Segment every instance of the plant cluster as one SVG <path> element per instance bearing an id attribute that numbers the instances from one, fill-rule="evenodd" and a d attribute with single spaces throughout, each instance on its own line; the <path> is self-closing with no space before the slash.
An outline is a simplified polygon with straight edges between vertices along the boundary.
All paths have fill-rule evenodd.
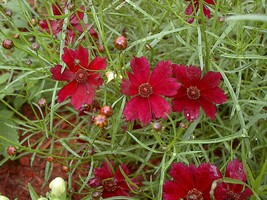
<path id="1" fill-rule="evenodd" d="M 190 0 L 109 1 L 35 1 L 11 0 L 4 2 L 1 8 L 2 22 L 0 36 L 2 42 L 0 66 L 0 152 L 2 156 L 1 166 L 9 160 L 19 159 L 26 155 L 31 155 L 31 166 L 37 157 L 46 160 L 43 187 L 52 179 L 52 173 L 58 164 L 62 167 L 61 171 L 67 175 L 65 180 L 58 177 L 49 184 L 51 190 L 43 198 L 30 183 L 28 187 L 32 199 L 101 199 L 228 200 L 263 199 L 267 198 L 267 162 L 266 158 L 267 146 L 266 134 L 267 128 L 266 56 L 267 24 L 267 8 L 264 1 Z"/>

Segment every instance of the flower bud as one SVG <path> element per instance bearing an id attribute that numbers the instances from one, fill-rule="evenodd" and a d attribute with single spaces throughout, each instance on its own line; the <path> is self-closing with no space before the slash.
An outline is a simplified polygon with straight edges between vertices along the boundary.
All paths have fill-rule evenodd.
<path id="1" fill-rule="evenodd" d="M 12 15 L 12 11 L 10 9 L 6 9 L 5 12 L 6 16 L 11 17 Z"/>
<path id="2" fill-rule="evenodd" d="M 105 115 L 101 114 L 97 115 L 94 119 L 94 124 L 100 128 L 103 128 L 107 126 L 107 117 Z"/>
<path id="3" fill-rule="evenodd" d="M 49 200 L 47 198 L 43 197 L 39 198 L 36 200 Z M 0 198 L 0 200 L 1 200 L 1 199 Z"/>
<path id="4" fill-rule="evenodd" d="M 64 165 L 63 167 L 62 165 L 62 171 L 64 172 L 68 172 L 69 168 L 68 170 L 68 166 Z"/>
<path id="5" fill-rule="evenodd" d="M 108 119 L 111 115 L 112 117 L 112 108 L 111 107 L 106 105 L 106 106 L 101 107 L 100 112 L 100 114 L 105 115 Z"/>
<path id="6" fill-rule="evenodd" d="M 38 101 L 38 105 L 41 107 L 45 107 L 47 102 L 46 103 L 46 99 L 44 98 L 40 98 Z"/>
<path id="7" fill-rule="evenodd" d="M 15 156 L 17 152 L 17 151 L 16 147 L 12 146 L 9 146 L 7 149 L 7 154 L 10 156 Z"/>
<path id="8" fill-rule="evenodd" d="M 39 50 L 40 46 L 38 43 L 34 42 L 33 44 L 32 42 L 31 49 L 36 51 Z"/>
<path id="9" fill-rule="evenodd" d="M 4 39 L 2 43 L 3 48 L 8 49 L 9 49 L 13 48 L 14 44 L 11 40 L 7 39 Z"/>
<path id="10" fill-rule="evenodd" d="M 127 47 L 127 41 L 125 36 L 121 36 L 117 37 L 114 41 L 114 45 L 116 49 L 121 50 L 125 50 Z"/>
<path id="11" fill-rule="evenodd" d="M 17 34 L 14 34 L 13 38 L 15 39 L 19 39 L 20 38 L 20 34 L 19 33 L 15 33 Z"/>
<path id="12" fill-rule="evenodd" d="M 54 195 L 55 197 L 59 197 L 63 194 L 65 193 L 66 189 L 66 184 L 63 178 L 59 177 L 57 177 L 51 181 L 49 185 L 49 187 L 51 190 L 51 195 Z"/>
<path id="13" fill-rule="evenodd" d="M 47 162 L 48 162 L 52 163 L 54 160 L 52 156 L 47 156 L 46 158 Z"/>
<path id="14" fill-rule="evenodd" d="M 0 200 L 8 200 L 10 199 L 5 196 L 1 195 L 0 195 Z"/>
<path id="15" fill-rule="evenodd" d="M 163 129 L 162 124 L 159 122 L 154 122 L 152 125 L 153 130 L 156 132 L 161 132 Z"/>

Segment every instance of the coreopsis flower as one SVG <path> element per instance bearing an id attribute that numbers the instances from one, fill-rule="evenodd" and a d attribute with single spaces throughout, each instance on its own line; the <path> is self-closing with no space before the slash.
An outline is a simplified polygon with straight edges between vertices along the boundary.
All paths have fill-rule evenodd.
<path id="1" fill-rule="evenodd" d="M 189 1 L 191 2 L 187 7 L 184 13 L 189 16 L 192 16 L 195 12 L 196 14 L 199 8 L 199 0 L 187 0 L 185 1 Z M 215 5 L 215 4 L 214 0 L 204 0 L 203 5 L 203 10 L 204 14 L 207 18 L 211 18 L 211 16 L 210 11 L 206 4 Z M 194 17 L 187 19 L 187 21 L 188 23 L 192 23 L 194 21 Z"/>
<path id="2" fill-rule="evenodd" d="M 132 184 L 126 182 L 125 178 L 122 173 L 121 170 L 128 176 L 130 172 L 126 164 L 121 164 L 115 171 L 114 166 L 114 162 L 112 161 L 106 161 L 98 168 L 94 169 L 94 178 L 90 180 L 88 184 L 91 188 L 95 188 L 97 192 L 98 191 L 101 192 L 101 197 L 106 198 L 116 196 L 130 196 L 130 190 L 136 188 L 133 186 L 129 186 Z M 136 185 L 138 185 L 137 181 L 133 179 L 129 179 Z"/>
<path id="3" fill-rule="evenodd" d="M 66 36 L 67 43 L 73 42 L 75 40 L 77 31 L 81 35 L 88 26 L 89 28 L 88 24 L 84 24 L 84 28 L 81 24 L 81 20 L 83 20 L 84 16 L 85 7 L 81 6 L 82 13 L 81 11 L 77 11 L 76 13 L 71 14 L 69 21 L 69 25 L 67 27 L 67 38 Z M 59 18 L 60 19 L 50 20 L 41 20 L 39 24 L 42 28 L 42 29 L 48 33 L 52 33 L 53 35 L 57 35 L 62 29 L 64 19 L 60 18 L 60 17 L 64 15 L 63 9 L 56 3 L 51 5 L 53 6 L 52 7 L 53 15 Z M 89 33 L 92 37 L 97 39 L 98 38 L 98 34 L 96 32 L 93 28 L 90 28 Z"/>
<path id="4" fill-rule="evenodd" d="M 180 85 L 175 79 L 171 77 L 172 73 L 171 62 L 169 61 L 160 61 L 155 68 L 151 74 L 150 71 L 150 65 L 145 57 L 138 58 L 134 57 L 131 61 L 131 66 L 133 73 L 128 72 L 128 79 L 124 79 L 121 85 L 123 95 L 124 94 L 133 97 L 126 105 L 124 109 L 124 113 L 127 121 L 134 120 L 138 119 L 145 125 L 150 122 L 154 118 L 166 118 L 165 113 L 170 113 L 171 107 L 167 101 L 162 97 L 167 96 L 172 96 L 176 94 L 178 89 Z"/>
<path id="5" fill-rule="evenodd" d="M 192 164 L 188 166 L 180 162 L 178 163 L 173 163 L 169 174 L 173 177 L 173 180 L 169 180 L 164 183 L 163 188 L 163 200 L 176 200 L 180 199 L 195 200 L 210 200 L 210 192 L 212 183 L 216 180 L 221 178 L 222 176 L 219 170 L 216 166 L 212 165 L 209 163 L 204 163 L 200 164 L 198 168 L 197 168 Z"/>
<path id="6" fill-rule="evenodd" d="M 178 66 L 179 65 L 173 65 L 174 77 L 182 84 L 178 91 L 178 93 L 172 101 L 173 105 L 173 111 L 184 112 L 184 116 L 190 123 L 199 117 L 199 111 L 201 106 L 208 118 L 215 119 L 216 110 L 216 106 L 213 104 L 220 104 L 224 103 L 227 99 L 226 95 L 225 95 L 223 89 L 219 88 L 220 80 L 222 77 L 219 72 L 210 72 L 206 73 L 202 78 L 200 68 L 192 66 L 187 67 L 182 65 Z"/>
<path id="7" fill-rule="evenodd" d="M 223 183 L 218 183 L 217 187 L 215 188 L 214 195 L 216 199 L 217 200 L 225 200 L 229 199 L 240 200 L 245 200 L 249 198 L 252 194 L 252 191 L 244 186 L 240 184 L 236 184 L 221 182 Z M 246 174 L 244 170 L 243 165 L 239 160 L 236 159 L 228 163 L 226 170 L 226 174 L 225 176 L 229 178 L 234 179 L 241 181 L 245 183 L 247 181 Z"/>
<path id="8" fill-rule="evenodd" d="M 62 102 L 69 97 L 71 97 L 71 103 L 76 110 L 80 109 L 84 104 L 89 105 L 91 104 L 94 98 L 95 93 L 95 89 L 97 89 L 103 83 L 103 79 L 101 78 L 100 71 L 106 68 L 106 63 L 105 58 L 97 57 L 90 62 L 88 60 L 88 50 L 80 45 L 77 50 L 72 50 L 64 47 L 64 54 L 62 55 L 62 59 L 67 66 L 62 73 L 62 69 L 63 70 L 61 65 L 57 65 L 50 70 L 52 74 L 52 79 L 60 81 L 66 81 L 69 83 L 59 90 L 58 95 L 58 103 Z"/>

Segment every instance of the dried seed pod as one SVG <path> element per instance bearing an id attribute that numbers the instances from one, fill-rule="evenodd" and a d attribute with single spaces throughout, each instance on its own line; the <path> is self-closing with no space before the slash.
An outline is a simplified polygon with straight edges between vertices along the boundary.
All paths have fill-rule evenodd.
<path id="1" fill-rule="evenodd" d="M 117 37 L 114 41 L 114 45 L 116 49 L 121 50 L 125 50 L 127 47 L 127 40 L 125 36 L 121 36 Z"/>
<path id="2" fill-rule="evenodd" d="M 45 107 L 47 103 L 45 98 L 40 98 L 38 101 L 38 105 L 41 107 Z"/>
<path id="3" fill-rule="evenodd" d="M 36 51 L 39 50 L 40 46 L 38 43 L 34 42 L 33 44 L 32 42 L 31 49 Z"/>
<path id="4" fill-rule="evenodd" d="M 105 52 L 104 46 L 99 44 L 98 47 L 98 51 L 101 53 Z"/>
<path id="5" fill-rule="evenodd" d="M 3 48 L 8 49 L 10 49 L 14 47 L 14 43 L 10 40 L 8 39 L 4 39 L 2 43 Z"/>
<path id="6" fill-rule="evenodd" d="M 152 125 L 153 130 L 156 132 L 161 132 L 163 128 L 161 123 L 159 122 L 154 122 Z"/>
<path id="7" fill-rule="evenodd" d="M 97 115 L 94 119 L 94 124 L 100 128 L 103 128 L 107 126 L 108 122 L 107 121 L 107 117 L 105 115 L 101 114 Z"/>
<path id="8" fill-rule="evenodd" d="M 30 65 L 32 64 L 32 61 L 30 59 L 26 59 L 28 60 L 25 60 L 25 64 Z"/>
<path id="9" fill-rule="evenodd" d="M 15 39 L 19 39 L 20 38 L 20 34 L 19 33 L 15 33 L 17 34 L 14 34 L 13 38 Z"/>
<path id="10" fill-rule="evenodd" d="M 68 172 L 69 170 L 68 166 L 64 165 L 62 167 L 62 171 L 64 172 Z"/>
<path id="11" fill-rule="evenodd" d="M 10 156 L 15 156 L 17 152 L 17 151 L 16 147 L 12 146 L 9 146 L 7 149 L 7 154 Z"/>
<path id="12" fill-rule="evenodd" d="M 34 18 L 33 18 L 29 21 L 28 22 L 28 26 L 35 27 L 37 24 L 38 26 L 38 20 Z"/>
<path id="13" fill-rule="evenodd" d="M 12 11 L 10 9 L 6 9 L 5 12 L 6 16 L 11 17 L 12 15 Z"/>
<path id="14" fill-rule="evenodd" d="M 28 39 L 28 41 L 32 43 L 35 42 L 36 39 L 35 36 L 30 36 Z"/>
<path id="15" fill-rule="evenodd" d="M 100 114 L 104 115 L 108 118 L 111 117 L 113 112 L 112 113 L 112 109 L 111 106 L 106 105 L 106 106 L 101 107 L 100 112 Z"/>

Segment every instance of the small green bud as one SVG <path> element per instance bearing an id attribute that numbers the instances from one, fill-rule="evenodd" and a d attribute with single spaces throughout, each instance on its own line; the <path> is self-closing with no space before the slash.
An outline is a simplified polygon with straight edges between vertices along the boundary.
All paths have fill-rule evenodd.
<path id="1" fill-rule="evenodd" d="M 0 195 L 0 200 L 8 200 L 10 199 L 5 196 Z"/>
<path id="2" fill-rule="evenodd" d="M 59 177 L 56 177 L 55 179 L 50 182 L 49 187 L 51 190 L 51 195 L 54 195 L 55 197 L 59 197 L 63 194 L 65 193 L 66 189 L 66 184 L 63 178 Z"/>

